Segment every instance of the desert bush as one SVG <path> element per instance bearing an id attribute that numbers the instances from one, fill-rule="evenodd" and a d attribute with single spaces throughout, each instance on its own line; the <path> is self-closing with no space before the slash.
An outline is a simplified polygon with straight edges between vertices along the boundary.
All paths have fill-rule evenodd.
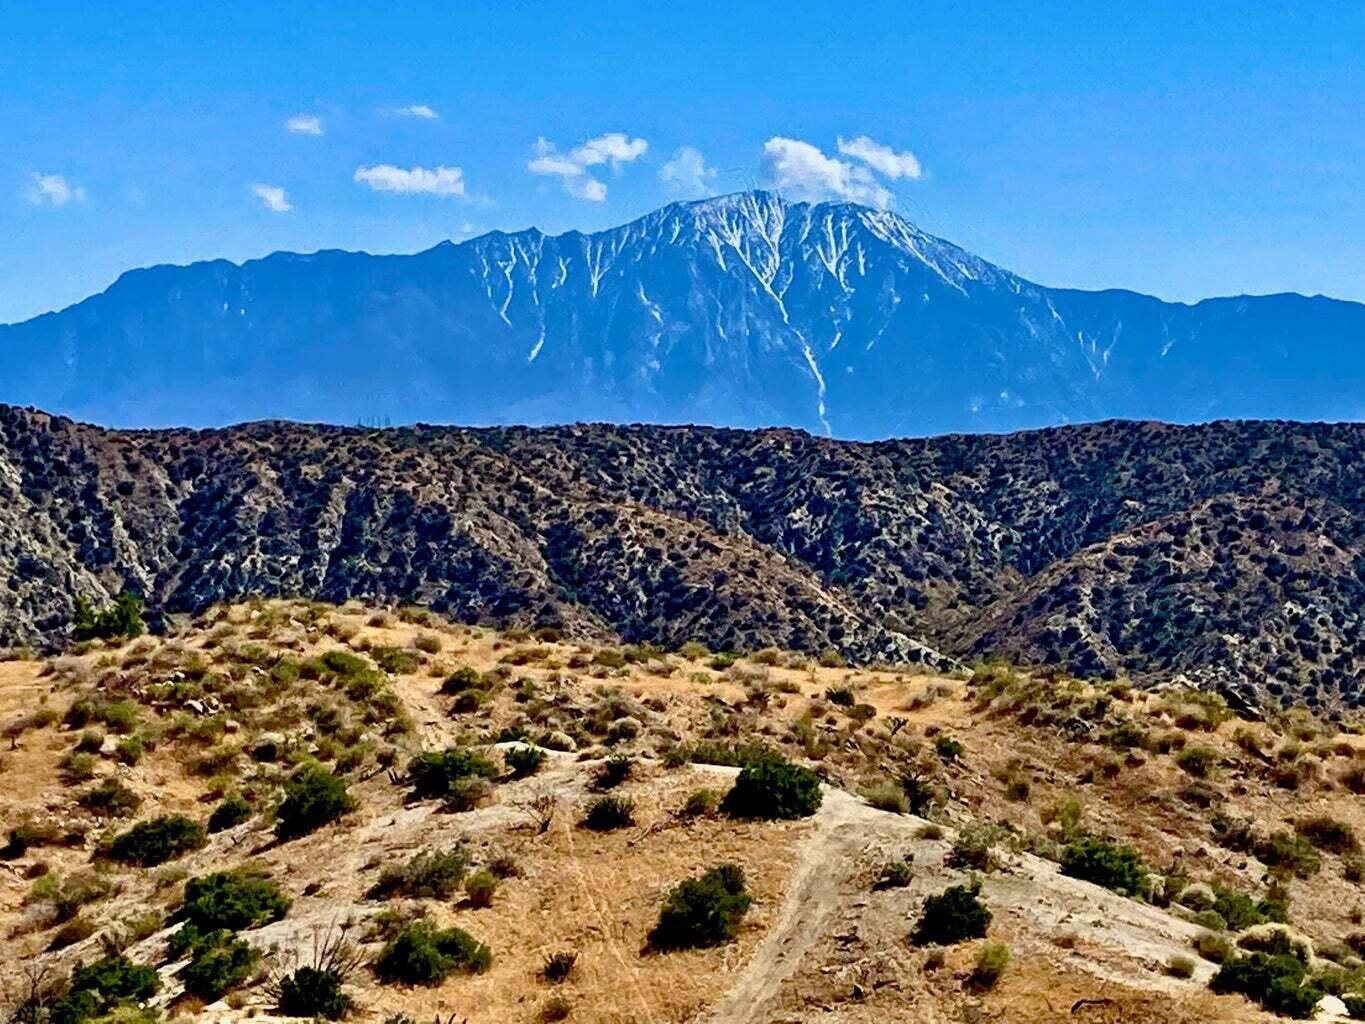
<path id="1" fill-rule="evenodd" d="M 189 993 L 207 1003 L 217 1001 L 230 990 L 242 984 L 250 978 L 257 961 L 257 955 L 246 941 L 224 932 L 218 932 L 214 942 L 204 944 L 196 950 L 193 959 L 180 973 L 180 979 Z"/>
<path id="2" fill-rule="evenodd" d="M 464 846 L 456 846 L 449 849 L 418 852 L 403 865 L 391 865 L 384 868 L 368 894 L 371 899 L 383 899 L 398 895 L 414 898 L 448 899 L 463 882 L 471 862 L 469 851 Z"/>
<path id="3" fill-rule="evenodd" d="M 235 932 L 263 926 L 284 917 L 290 906 L 290 901 L 266 874 L 246 868 L 212 874 L 191 878 L 186 884 L 182 912 L 187 925 L 194 928 L 202 935 L 222 929 Z"/>
<path id="4" fill-rule="evenodd" d="M 901 859 L 884 865 L 871 886 L 874 891 L 906 887 L 913 881 L 913 858 L 908 855 Z"/>
<path id="5" fill-rule="evenodd" d="M 1316 874 L 1321 869 L 1321 856 L 1306 837 L 1282 830 L 1255 841 L 1252 850 L 1255 856 L 1275 874 L 1289 874 L 1306 879 Z"/>
<path id="6" fill-rule="evenodd" d="M 553 984 L 561 983 L 569 978 L 573 971 L 578 958 L 578 953 L 570 951 L 561 951 L 547 955 L 539 975 L 546 981 Z"/>
<path id="7" fill-rule="evenodd" d="M 595 831 L 609 831 L 634 825 L 634 803 L 631 799 L 615 796 L 604 796 L 595 798 L 588 803 L 582 823 L 585 827 Z"/>
<path id="8" fill-rule="evenodd" d="M 1208 747 L 1195 745 L 1187 746 L 1176 755 L 1175 761 L 1180 768 L 1189 774 L 1198 778 L 1206 777 L 1219 760 L 1218 752 Z"/>
<path id="9" fill-rule="evenodd" d="M 946 866 L 957 869 L 968 869 L 978 871 L 990 871 L 998 865 L 994 849 L 1006 833 L 997 825 L 974 822 L 960 828 L 945 859 Z"/>
<path id="10" fill-rule="evenodd" d="M 514 779 L 522 779 L 536 774 L 545 763 L 547 756 L 545 752 L 536 747 L 520 745 L 503 750 L 503 758 L 508 770 Z"/>
<path id="11" fill-rule="evenodd" d="M 375 963 L 375 970 L 381 980 L 388 983 L 433 986 L 437 985 L 453 972 L 482 973 L 491 963 L 491 953 L 487 947 L 459 928 L 440 929 L 426 921 L 416 921 L 406 925 L 386 943 Z"/>
<path id="12" fill-rule="evenodd" d="M 743 767 L 734 784 L 723 800 L 721 809 L 731 817 L 775 820 L 808 817 L 819 808 L 822 798 L 819 780 L 815 773 L 775 755 L 766 754 Z"/>
<path id="13" fill-rule="evenodd" d="M 202 825 L 182 815 L 167 815 L 137 824 L 112 840 L 108 851 L 113 860 L 142 867 L 155 866 L 202 847 L 206 842 L 206 834 Z"/>
<path id="14" fill-rule="evenodd" d="M 76 596 L 72 624 L 72 635 L 76 641 L 85 641 L 95 639 L 129 639 L 141 636 L 146 629 L 141 617 L 143 603 L 141 598 L 129 592 L 119 594 L 111 606 L 96 611 L 86 597 Z"/>
<path id="15" fill-rule="evenodd" d="M 660 951 L 714 946 L 733 940 L 743 917 L 752 902 L 747 892 L 743 868 L 734 864 L 726 864 L 709 870 L 700 877 L 683 881 L 670 890 L 665 898 L 658 921 L 648 935 L 649 946 Z"/>
<path id="16" fill-rule="evenodd" d="M 978 989 L 992 989 L 1012 961 L 1009 947 L 1003 943 L 987 942 L 978 950 L 969 982 Z"/>
<path id="17" fill-rule="evenodd" d="M 864 787 L 861 792 L 862 797 L 873 807 L 890 813 L 903 814 L 909 813 L 910 809 L 909 801 L 903 790 L 892 782 L 881 782 Z"/>
<path id="18" fill-rule="evenodd" d="M 46 1015 L 34 1015 L 33 1021 L 50 1021 L 54 1024 L 81 1024 L 86 1021 L 92 1021 L 121 1007 L 134 1007 L 149 1000 L 159 989 L 159 976 L 154 968 L 136 964 L 123 955 L 102 958 L 88 965 L 79 966 L 73 971 L 62 993 L 49 1008 L 40 1008 L 40 1014 L 46 1009 Z M 23 1018 L 10 1018 L 17 1021 Z"/>
<path id="19" fill-rule="evenodd" d="M 473 908 L 487 908 L 491 905 L 498 886 L 498 879 L 490 870 L 479 870 L 465 878 L 464 890 L 469 903 Z"/>
<path id="20" fill-rule="evenodd" d="M 209 833 L 217 833 L 233 827 L 246 821 L 252 816 L 252 806 L 242 794 L 235 792 L 225 797 L 214 809 L 208 820 L 207 827 Z"/>
<path id="21" fill-rule="evenodd" d="M 1185 979 L 1191 978 L 1195 972 L 1197 965 L 1195 960 L 1187 955 L 1175 954 L 1168 959 L 1166 965 L 1166 972 L 1169 976 Z"/>
<path id="22" fill-rule="evenodd" d="M 338 819 L 355 807 L 355 799 L 349 795 L 344 781 L 317 763 L 304 763 L 295 770 L 285 787 L 284 796 L 277 811 L 275 834 L 280 840 L 288 840 L 308 834 Z"/>
<path id="23" fill-rule="evenodd" d="M 368 652 L 381 670 L 391 675 L 410 674 L 417 671 L 421 664 L 421 660 L 417 653 L 411 650 L 390 646 L 375 646 Z"/>
<path id="24" fill-rule="evenodd" d="M 953 886 L 941 893 L 927 898 L 917 925 L 911 936 L 911 940 L 916 946 L 932 945 L 950 945 L 970 939 L 984 937 L 992 916 L 973 889 L 962 886 Z"/>
<path id="25" fill-rule="evenodd" d="M 1256 900 L 1244 893 L 1222 886 L 1214 885 L 1215 899 L 1212 908 L 1226 923 L 1227 927 L 1235 931 L 1240 931 L 1256 925 L 1273 922 L 1284 923 L 1288 921 L 1287 910 L 1283 903 L 1270 899 Z"/>
<path id="26" fill-rule="evenodd" d="M 462 666 L 446 677 L 441 688 L 441 693 L 447 695 L 456 695 L 471 690 L 482 689 L 484 685 L 481 674 L 469 666 Z"/>
<path id="27" fill-rule="evenodd" d="M 126 817 L 136 812 L 142 801 L 140 797 L 119 780 L 110 778 L 105 780 L 95 787 L 84 792 L 78 798 L 78 804 L 98 817 Z"/>
<path id="28" fill-rule="evenodd" d="M 1092 837 L 1084 837 L 1066 846 L 1063 851 L 1061 865 L 1063 874 L 1090 882 L 1124 895 L 1136 897 L 1142 893 L 1146 874 L 1144 866 L 1137 852 L 1128 846 L 1112 844 Z"/>
<path id="29" fill-rule="evenodd" d="M 134 735 L 121 738 L 115 745 L 115 756 L 120 763 L 131 766 L 139 763 L 144 755 L 145 747 L 144 740 L 139 736 Z"/>
<path id="30" fill-rule="evenodd" d="M 1245 956 L 1235 956 L 1225 961 L 1210 982 L 1210 987 L 1217 993 L 1240 993 L 1270 1011 L 1303 1020 L 1311 1016 L 1324 992 L 1307 977 L 1304 963 L 1292 955 L 1275 955 L 1256 952 Z"/>
<path id="31" fill-rule="evenodd" d="M 964 745 L 959 741 L 946 734 L 939 734 L 935 739 L 934 745 L 936 753 L 943 762 L 951 763 L 959 760 L 964 751 Z"/>
<path id="32" fill-rule="evenodd" d="M 681 810 L 681 816 L 688 819 L 713 816 L 719 807 L 720 797 L 716 791 L 703 788 L 694 791 L 688 795 Z"/>
<path id="33" fill-rule="evenodd" d="M 439 751 L 426 752 L 418 755 L 408 763 L 407 780 L 414 798 L 421 799 L 449 797 L 461 782 L 471 779 L 491 779 L 497 777 L 497 770 L 493 764 L 481 755 L 463 748 L 454 747 Z"/>
<path id="34" fill-rule="evenodd" d="M 51 939 L 47 949 L 51 951 L 60 950 L 83 941 L 95 933 L 97 929 L 93 922 L 84 917 L 77 915 L 60 926 Z"/>
<path id="35" fill-rule="evenodd" d="M 1229 940 L 1222 936 L 1212 932 L 1203 932 L 1193 939 L 1193 945 L 1197 953 L 1206 960 L 1218 964 L 1222 964 L 1234 954 L 1234 949 Z"/>
<path id="36" fill-rule="evenodd" d="M 597 767 L 594 775 L 593 786 L 599 791 L 606 791 L 612 789 L 626 781 L 631 775 L 634 769 L 634 759 L 625 754 L 612 754 Z"/>
<path id="37" fill-rule="evenodd" d="M 899 784 L 906 798 L 910 813 L 923 818 L 939 801 L 938 794 L 930 781 L 916 772 L 907 772 L 900 775 Z"/>
<path id="38" fill-rule="evenodd" d="M 1339 855 L 1355 853 L 1361 848 L 1352 827 L 1348 824 L 1325 815 L 1319 815 L 1297 821 L 1294 825 L 1295 831 L 1309 841 L 1315 848 Z"/>

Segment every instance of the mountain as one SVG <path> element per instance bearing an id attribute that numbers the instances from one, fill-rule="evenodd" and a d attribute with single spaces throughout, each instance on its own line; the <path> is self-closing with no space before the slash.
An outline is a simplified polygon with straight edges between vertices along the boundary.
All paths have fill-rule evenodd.
<path id="1" fill-rule="evenodd" d="M 1365 412 L 1365 305 L 1292 295 L 1214 299 L 1186 306 L 1123 291 L 1086 292 L 1045 288 L 1000 269 L 888 212 L 847 204 L 790 203 L 771 193 L 752 192 L 667 207 L 600 234 L 495 233 L 405 257 L 326 251 L 310 255 L 279 253 L 238 266 L 224 260 L 127 272 L 106 291 L 65 310 L 0 328 L 0 398 L 113 425 L 217 425 L 267 417 L 328 422 L 554 423 L 584 421 L 700 423 L 738 427 L 783 425 L 850 438 L 1009 430 L 1115 417 L 1189 422 L 1228 417 L 1359 419 Z"/>
<path id="2" fill-rule="evenodd" d="M 78 595 L 102 602 L 126 587 L 146 595 L 154 615 L 193 611 L 256 595 L 421 603 L 456 618 L 674 646 L 695 638 L 716 649 L 838 650 L 851 660 L 930 665 L 998 656 L 1090 676 L 1189 681 L 1241 694 L 1333 708 L 1365 702 L 1365 426 L 1225 421 L 1192 428 L 1120 421 L 1002 436 L 958 436 L 868 444 L 821 439 L 793 429 L 746 431 L 691 427 L 432 428 L 373 430 L 267 422 L 221 430 L 114 431 L 0 405 L 0 645 L 60 641 Z"/>

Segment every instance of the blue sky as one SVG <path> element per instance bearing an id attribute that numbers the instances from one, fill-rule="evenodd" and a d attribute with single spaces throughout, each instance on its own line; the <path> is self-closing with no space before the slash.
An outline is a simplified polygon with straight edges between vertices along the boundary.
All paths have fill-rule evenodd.
<path id="1" fill-rule="evenodd" d="M 0 323 L 71 304 L 135 265 L 335 247 L 407 252 L 493 228 L 596 229 L 625 221 L 680 195 L 781 182 L 793 193 L 849 195 L 890 204 L 924 227 L 1043 284 L 1131 288 L 1185 301 L 1215 294 L 1292 290 L 1365 300 L 1365 7 L 1357 3 L 785 3 L 407 3 L 26 3 L 0 3 Z"/>

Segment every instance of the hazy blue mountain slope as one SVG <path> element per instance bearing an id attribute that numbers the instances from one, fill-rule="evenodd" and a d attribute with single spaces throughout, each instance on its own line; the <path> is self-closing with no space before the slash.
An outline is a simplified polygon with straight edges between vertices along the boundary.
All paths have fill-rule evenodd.
<path id="1" fill-rule="evenodd" d="M 669 206 L 622 227 L 595 234 L 495 233 L 405 257 L 351 253 L 277 254 L 239 266 L 224 261 L 132 271 L 103 293 L 61 312 L 0 329 L 0 398 L 116 425 L 212 425 L 255 418 L 491 424 L 601 420 L 795 426 L 852 438 L 966 430 L 1003 430 L 1117 416 L 1185 420 L 1228 416 L 1357 417 L 1365 404 L 1365 305 L 1295 296 L 1219 299 L 1184 307 L 1127 292 L 1077 292 L 1037 286 L 915 228 L 896 214 L 845 204 L 800 204 L 758 192 Z"/>

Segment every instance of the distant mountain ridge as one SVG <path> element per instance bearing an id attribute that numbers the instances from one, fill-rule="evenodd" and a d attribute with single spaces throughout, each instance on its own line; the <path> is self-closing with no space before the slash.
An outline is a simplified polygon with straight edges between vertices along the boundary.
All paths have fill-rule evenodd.
<path id="1" fill-rule="evenodd" d="M 378 430 L 267 422 L 220 430 L 113 431 L 0 404 L 0 646 L 59 641 L 68 634 L 76 596 L 103 603 L 124 588 L 146 595 L 152 613 L 189 612 L 255 595 L 424 604 L 453 617 L 674 645 L 698 638 L 715 650 L 836 649 L 852 660 L 933 665 L 998 656 L 1078 673 L 1158 682 L 1183 677 L 1204 686 L 1334 709 L 1365 701 L 1365 425 L 1223 422 L 1194 427 L 1112 422 L 1000 436 L 958 436 L 867 444 L 823 439 L 790 429 L 746 431 L 693 427 L 419 428 Z"/>
<path id="2" fill-rule="evenodd" d="M 1365 415 L 1365 305 L 1293 295 L 1215 299 L 1183 306 L 1124 291 L 1087 292 L 1041 287 L 920 230 L 895 213 L 841 203 L 792 203 L 770 193 L 752 192 L 668 206 L 618 228 L 592 234 L 494 233 L 405 257 L 328 251 L 307 255 L 280 253 L 238 265 L 223 260 L 127 272 L 105 291 L 67 309 L 0 328 L 0 399 L 113 425 L 218 425 L 252 419 L 533 424 L 585 421 L 700 423 L 740 427 L 783 425 L 852 438 L 1007 430 L 1118 417 L 1190 422 L 1227 417 L 1357 419 Z"/>

